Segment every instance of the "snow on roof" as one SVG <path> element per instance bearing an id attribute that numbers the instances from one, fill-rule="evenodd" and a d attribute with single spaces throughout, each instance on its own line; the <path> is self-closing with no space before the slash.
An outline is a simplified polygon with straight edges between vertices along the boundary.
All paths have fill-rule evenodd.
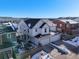
<path id="1" fill-rule="evenodd" d="M 71 24 L 75 24 L 79 23 L 75 21 L 70 19 L 66 19 L 62 20 L 59 20 L 66 23 L 67 22 L 69 22 Z"/>
<path id="2" fill-rule="evenodd" d="M 1 23 L 4 25 L 9 26 L 11 25 L 7 22 L 8 23 Z"/>
<path id="3" fill-rule="evenodd" d="M 51 35 L 55 35 L 57 33 L 53 32 L 50 32 Z"/>
<path id="4" fill-rule="evenodd" d="M 44 22 L 50 26 L 55 26 L 57 25 L 52 22 L 54 21 L 47 20 L 43 20 Z"/>
<path id="5" fill-rule="evenodd" d="M 8 23 L 3 23 L 3 25 L 9 26 L 14 30 L 16 30 L 18 26 L 16 23 L 6 22 Z"/>

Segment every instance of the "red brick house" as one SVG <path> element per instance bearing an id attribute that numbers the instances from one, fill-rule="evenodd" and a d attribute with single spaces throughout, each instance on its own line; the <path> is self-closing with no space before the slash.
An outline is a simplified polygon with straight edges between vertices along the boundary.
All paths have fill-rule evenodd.
<path id="1" fill-rule="evenodd" d="M 74 32 L 78 27 L 78 22 L 74 21 L 69 19 L 70 20 L 53 20 L 53 23 L 57 24 L 57 31 L 65 33 L 70 33 L 70 34 L 74 33 Z"/>

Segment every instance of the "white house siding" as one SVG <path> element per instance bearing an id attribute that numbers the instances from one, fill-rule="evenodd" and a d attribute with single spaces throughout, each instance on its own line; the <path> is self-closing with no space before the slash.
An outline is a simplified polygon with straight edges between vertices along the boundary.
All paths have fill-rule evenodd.
<path id="1" fill-rule="evenodd" d="M 44 27 L 43 25 L 43 28 L 32 28 L 31 31 L 30 31 L 32 36 L 35 36 L 39 34 L 45 35 L 43 34 L 49 34 L 49 27 L 46 23 Z M 46 33 L 45 31 L 46 28 Z M 36 30 L 37 30 L 37 31 L 36 32 Z"/>
<path id="2" fill-rule="evenodd" d="M 33 42 L 37 45 L 40 43 L 43 45 L 45 45 L 49 43 L 49 36 L 44 36 L 46 37 L 38 38 L 32 37 L 31 40 Z"/>
<path id="3" fill-rule="evenodd" d="M 47 25 L 48 23 L 49 28 L 50 26 L 50 31 L 56 31 L 56 24 L 52 23 L 54 22 L 49 20 L 45 19 L 47 20 L 43 20 Z"/>
<path id="4" fill-rule="evenodd" d="M 45 19 L 41 20 L 50 26 L 52 26 L 52 22 L 51 21 L 47 19 Z"/>
<path id="5" fill-rule="evenodd" d="M 39 28 L 33 28 L 29 31 L 32 32 L 30 34 L 31 36 L 35 36 L 39 34 L 40 32 L 41 34 L 41 29 Z M 37 31 L 36 32 L 36 30 L 37 30 Z"/>
<path id="6" fill-rule="evenodd" d="M 37 22 L 37 24 L 32 28 L 39 28 L 44 22 L 41 20 Z"/>
<path id="7" fill-rule="evenodd" d="M 61 34 L 58 34 L 53 36 L 51 35 L 47 36 L 40 39 L 39 42 L 43 45 L 45 45 L 51 42 L 53 42 L 59 40 L 60 40 Z"/>
<path id="8" fill-rule="evenodd" d="M 41 20 L 29 31 L 31 31 L 31 35 L 34 36 L 39 35 L 37 34 L 41 34 L 42 30 L 40 27 L 44 22 Z M 48 28 L 47 31 L 48 33 Z M 44 29 L 43 28 L 43 30 L 44 30 Z M 36 30 L 37 30 L 37 31 L 36 32 Z M 43 32 L 44 34 L 44 31 Z"/>
<path id="9" fill-rule="evenodd" d="M 31 37 L 32 33 L 32 29 L 28 29 L 28 35 L 30 35 Z"/>
<path id="10" fill-rule="evenodd" d="M 18 25 L 18 31 L 17 29 L 18 35 L 21 35 L 25 33 L 26 32 L 27 32 L 28 27 L 22 19 L 21 21 Z"/>
<path id="11" fill-rule="evenodd" d="M 50 31 L 56 31 L 56 26 L 50 26 Z"/>
<path id="12" fill-rule="evenodd" d="M 47 45 L 48 43 L 53 42 L 59 40 L 60 40 L 61 36 L 61 34 L 57 34 L 55 35 L 47 35 L 43 37 L 39 38 L 32 38 L 32 42 L 33 42 L 38 45 L 40 43 L 43 45 Z"/>
<path id="13" fill-rule="evenodd" d="M 61 34 L 55 34 L 57 35 L 52 36 L 54 35 L 51 35 L 50 40 L 50 42 L 54 42 L 55 41 L 60 40 L 61 36 Z"/>
<path id="14" fill-rule="evenodd" d="M 50 34 L 49 36 L 46 36 L 39 39 L 39 43 L 43 44 L 41 45 L 45 45 L 51 42 L 50 41 L 49 38 L 50 40 Z"/>
<path id="15" fill-rule="evenodd" d="M 33 42 L 37 45 L 38 45 L 39 41 L 38 39 L 34 37 L 30 37 L 30 40 Z"/>
<path id="16" fill-rule="evenodd" d="M 49 27 L 46 23 L 43 27 L 42 29 L 41 27 L 41 33 L 42 35 L 47 34 L 49 34 Z M 46 28 L 46 33 L 45 31 Z"/>

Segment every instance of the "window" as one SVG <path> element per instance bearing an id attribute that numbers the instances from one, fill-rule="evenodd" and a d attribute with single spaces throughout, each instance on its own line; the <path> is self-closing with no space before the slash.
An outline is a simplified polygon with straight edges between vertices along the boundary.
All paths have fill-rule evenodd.
<path id="1" fill-rule="evenodd" d="M 29 34 L 29 30 L 28 28 L 28 32 Z"/>
<path id="2" fill-rule="evenodd" d="M 7 38 L 11 38 L 11 34 L 9 32 L 7 35 Z"/>
<path id="3" fill-rule="evenodd" d="M 24 28 L 24 33 L 26 31 Z"/>
<path id="4" fill-rule="evenodd" d="M 47 32 L 47 29 L 45 27 L 45 32 Z"/>
<path id="5" fill-rule="evenodd" d="M 62 24 L 60 24 L 60 27 L 62 27 Z"/>
<path id="6" fill-rule="evenodd" d="M 37 29 L 35 29 L 35 32 L 37 32 Z"/>
<path id="7" fill-rule="evenodd" d="M 27 36 L 28 38 L 29 40 L 29 36 Z"/>

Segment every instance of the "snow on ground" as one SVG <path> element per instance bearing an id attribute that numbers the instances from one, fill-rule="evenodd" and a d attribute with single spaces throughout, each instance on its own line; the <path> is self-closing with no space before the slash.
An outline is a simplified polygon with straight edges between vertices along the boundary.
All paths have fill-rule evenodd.
<path id="1" fill-rule="evenodd" d="M 79 46 L 79 37 L 76 37 L 70 41 L 63 41 L 74 46 L 77 47 Z"/>
<path id="2" fill-rule="evenodd" d="M 40 51 L 42 52 L 39 52 L 32 57 L 32 59 L 52 59 L 52 57 L 44 51 Z"/>

